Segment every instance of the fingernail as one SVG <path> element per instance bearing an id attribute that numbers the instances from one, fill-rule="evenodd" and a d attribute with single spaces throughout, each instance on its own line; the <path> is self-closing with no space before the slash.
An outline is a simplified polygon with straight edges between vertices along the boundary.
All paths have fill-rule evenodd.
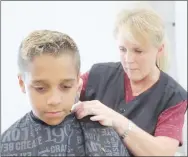
<path id="1" fill-rule="evenodd" d="M 72 112 L 74 108 L 74 106 L 72 106 L 71 111 Z"/>

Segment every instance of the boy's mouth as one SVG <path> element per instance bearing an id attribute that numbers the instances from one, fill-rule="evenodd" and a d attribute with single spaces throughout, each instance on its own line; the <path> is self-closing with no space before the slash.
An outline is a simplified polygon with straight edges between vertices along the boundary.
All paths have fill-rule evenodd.
<path id="1" fill-rule="evenodd" d="M 54 117 L 59 116 L 62 114 L 62 111 L 56 111 L 52 112 L 46 112 L 46 115 L 50 117 Z"/>

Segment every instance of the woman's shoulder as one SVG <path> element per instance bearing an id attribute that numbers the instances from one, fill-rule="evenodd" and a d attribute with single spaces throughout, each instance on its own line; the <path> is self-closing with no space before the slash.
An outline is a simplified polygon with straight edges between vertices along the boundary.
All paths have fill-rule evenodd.
<path id="1" fill-rule="evenodd" d="M 110 79 L 111 81 L 114 77 L 119 76 L 125 76 L 121 74 L 124 74 L 124 71 L 122 66 L 120 62 L 104 62 L 102 63 L 97 63 L 93 65 L 89 71 L 88 76 L 88 80 L 96 82 L 96 80 L 100 81 L 103 80 L 103 81 L 108 80 Z"/>
<path id="2" fill-rule="evenodd" d="M 100 67 L 107 68 L 118 68 L 122 65 L 121 64 L 120 62 L 99 62 L 101 63 L 96 63 L 92 65 L 91 69 L 96 68 L 102 68 Z"/>
<path id="3" fill-rule="evenodd" d="M 187 92 L 185 88 L 176 80 L 171 76 L 168 74 L 163 72 L 163 77 L 166 77 L 166 91 L 169 92 L 173 92 L 173 94 L 180 97 L 180 99 L 185 100 L 187 100 Z"/>
<path id="4" fill-rule="evenodd" d="M 180 86 L 180 83 L 171 76 L 169 74 L 162 72 L 162 75 L 161 80 L 165 80 L 164 83 L 165 81 L 165 86 L 163 98 L 164 100 L 168 100 L 169 103 L 168 103 L 166 107 L 171 107 L 180 103 L 184 101 L 187 101 L 187 93 L 186 88 L 185 90 L 181 84 Z M 175 105 L 172 105 L 173 104 Z"/>
<path id="5" fill-rule="evenodd" d="M 93 76 L 91 77 L 95 76 L 99 77 L 100 75 L 105 76 L 103 75 L 109 76 L 114 75 L 116 73 L 122 72 L 123 70 L 122 66 L 120 62 L 101 62 L 103 63 L 99 63 L 93 64 L 93 65 L 90 70 L 89 73 L 89 75 Z"/>

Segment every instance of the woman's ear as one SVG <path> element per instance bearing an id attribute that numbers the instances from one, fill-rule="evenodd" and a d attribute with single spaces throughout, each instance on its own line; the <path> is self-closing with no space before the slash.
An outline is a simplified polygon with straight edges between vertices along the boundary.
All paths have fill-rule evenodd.
<path id="1" fill-rule="evenodd" d="M 164 44 L 162 44 L 158 49 L 158 55 L 159 57 L 163 55 L 164 55 Z"/>
<path id="2" fill-rule="evenodd" d="M 25 93 L 26 93 L 24 81 L 24 78 L 22 74 L 18 74 L 18 78 L 19 84 L 20 87 L 22 92 Z"/>

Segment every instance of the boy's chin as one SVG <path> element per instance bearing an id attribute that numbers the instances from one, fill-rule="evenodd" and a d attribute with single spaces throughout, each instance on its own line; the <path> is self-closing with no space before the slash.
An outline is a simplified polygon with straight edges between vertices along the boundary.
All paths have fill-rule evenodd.
<path id="1" fill-rule="evenodd" d="M 60 124 L 64 119 L 60 120 L 47 121 L 45 123 L 51 126 L 55 126 Z"/>
<path id="2" fill-rule="evenodd" d="M 65 118 L 67 115 L 63 115 L 62 117 L 54 118 L 50 118 L 49 120 L 49 118 L 44 121 L 46 124 L 53 126 L 59 125 Z"/>

